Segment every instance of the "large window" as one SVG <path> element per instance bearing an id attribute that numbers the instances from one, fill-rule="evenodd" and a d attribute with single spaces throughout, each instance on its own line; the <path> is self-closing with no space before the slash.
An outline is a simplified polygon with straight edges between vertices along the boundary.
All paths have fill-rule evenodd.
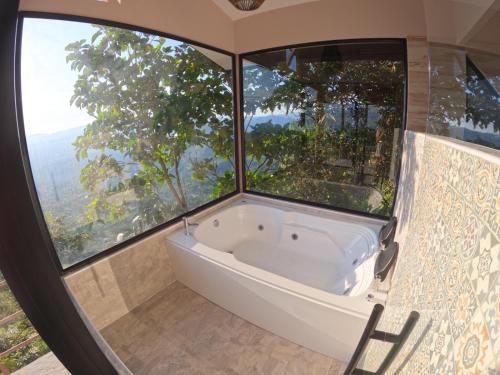
<path id="1" fill-rule="evenodd" d="M 38 196 L 49 231 L 63 267 L 67 267 L 236 190 L 235 177 L 232 72 L 232 56 L 173 39 L 127 29 L 71 21 L 25 18 L 23 28 L 21 68 L 22 100 L 25 132 L 32 172 Z"/>
<path id="2" fill-rule="evenodd" d="M 391 214 L 394 202 L 404 116 L 405 90 L 405 46 L 403 41 L 390 41 L 328 44 L 284 49 L 243 55 L 243 87 L 246 190 L 262 194 L 283 197 L 372 214 L 386 216 Z"/>

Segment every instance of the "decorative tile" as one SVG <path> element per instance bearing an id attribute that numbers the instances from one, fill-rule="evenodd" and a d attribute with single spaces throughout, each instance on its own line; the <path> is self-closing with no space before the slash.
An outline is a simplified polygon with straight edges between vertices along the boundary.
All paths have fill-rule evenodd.
<path id="1" fill-rule="evenodd" d="M 494 358 L 487 327 L 479 310 L 475 315 L 471 323 L 467 329 L 456 343 L 455 346 L 455 358 L 456 370 L 458 374 L 478 374 L 485 373 L 491 362 Z"/>
<path id="2" fill-rule="evenodd" d="M 497 280 L 500 273 L 500 244 L 497 238 L 490 232 L 488 228 L 484 228 L 479 243 L 479 249 L 478 253 L 471 261 L 468 268 L 468 273 L 476 294 L 481 302 L 484 300 L 486 295 L 493 285 L 492 281 Z"/>
<path id="3" fill-rule="evenodd" d="M 462 266 L 462 263 L 455 257 L 450 257 L 449 263 L 449 267 L 444 277 L 444 283 L 446 288 L 446 292 L 449 297 L 451 303 L 455 296 L 461 292 L 462 286 L 466 279 L 466 273 Z"/>
<path id="4" fill-rule="evenodd" d="M 466 262 L 473 258 L 477 254 L 479 247 L 479 231 L 481 226 L 478 218 L 474 216 L 471 212 L 467 212 L 464 218 L 462 232 L 456 237 L 457 245 L 457 250 L 458 254 L 462 257 L 463 262 Z"/>
<path id="5" fill-rule="evenodd" d="M 449 307 L 449 316 L 451 327 L 452 335 L 455 340 L 460 336 L 468 325 L 473 315 L 476 311 L 478 307 L 478 303 L 473 290 L 470 284 L 467 280 L 463 280 L 461 285 L 459 293 L 452 297 Z"/>
<path id="6" fill-rule="evenodd" d="M 500 353 L 500 277 L 497 277 L 493 284 L 493 286 L 488 293 L 484 301 L 481 306 L 481 309 L 485 319 L 486 325 L 488 329 L 490 337 L 492 341 L 492 346 L 495 353 Z"/>
<path id="7" fill-rule="evenodd" d="M 495 164 L 431 136 L 426 136 L 423 152 L 408 151 L 421 156 L 418 187 L 412 200 L 412 212 L 407 221 L 406 237 L 399 242 L 403 244 L 397 270 L 393 278 L 381 324 L 397 332 L 404 323 L 407 313 L 412 310 L 420 311 L 422 319 L 436 319 L 426 333 L 418 324 L 389 372 L 401 374 L 500 374 L 500 347 L 500 247 L 498 219 L 500 210 L 500 163 Z M 385 353 L 371 345 L 368 357 L 371 363 L 380 363 Z M 420 345 L 410 352 L 423 334 Z M 404 201 L 402 207 L 397 207 L 397 212 L 404 212 Z M 410 355 L 405 364 L 404 359 Z"/>
<path id="8" fill-rule="evenodd" d="M 449 321 L 444 316 L 444 318 L 439 325 L 437 330 L 433 333 L 430 348 L 430 364 L 431 372 L 437 368 L 438 364 L 444 360 L 449 357 L 450 352 L 453 353 L 453 342 L 451 334 L 451 330 Z"/>
<path id="9" fill-rule="evenodd" d="M 478 214 L 484 218 L 485 222 L 489 222 L 492 217 L 491 216 L 492 211 L 491 208 L 492 197 L 498 196 L 498 191 L 494 191 L 498 186 L 498 182 L 496 172 L 494 171 L 495 167 L 489 161 L 479 159 L 478 161 L 473 186 L 473 194 L 474 206 L 476 209 Z"/>

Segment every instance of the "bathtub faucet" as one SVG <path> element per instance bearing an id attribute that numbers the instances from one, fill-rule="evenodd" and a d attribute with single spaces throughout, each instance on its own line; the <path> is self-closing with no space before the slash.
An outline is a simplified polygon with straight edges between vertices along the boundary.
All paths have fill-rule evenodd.
<path id="1" fill-rule="evenodd" d="M 196 223 L 189 223 L 189 218 L 186 216 L 185 216 L 181 219 L 183 220 L 184 228 L 184 232 L 186 236 L 190 236 L 191 235 L 190 231 L 190 227 L 196 226 L 200 225 Z"/>

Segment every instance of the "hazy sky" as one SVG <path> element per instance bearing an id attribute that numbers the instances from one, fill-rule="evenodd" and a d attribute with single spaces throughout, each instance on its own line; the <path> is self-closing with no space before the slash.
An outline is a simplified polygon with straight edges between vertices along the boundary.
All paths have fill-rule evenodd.
<path id="1" fill-rule="evenodd" d="M 71 21 L 49 20 L 30 18 L 26 18 L 23 27 L 21 67 L 22 101 L 26 135 L 41 134 L 49 134 L 63 130 L 87 125 L 92 119 L 85 111 L 70 105 L 70 100 L 73 94 L 73 86 L 78 76 L 77 72 L 71 70 L 70 64 L 66 63 L 66 57 L 68 53 L 64 48 L 69 44 L 82 39 L 90 40 L 96 29 L 90 24 Z M 165 42 L 170 46 L 180 43 L 170 39 Z"/>
<path id="2" fill-rule="evenodd" d="M 96 28 L 84 23 L 26 18 L 24 22 L 23 31 L 21 67 L 22 100 L 25 128 L 27 135 L 51 133 L 88 124 L 91 120 L 85 111 L 69 105 L 73 90 L 73 85 L 77 77 L 77 73 L 71 70 L 65 59 L 67 54 L 64 46 L 81 39 L 88 39 L 94 32 Z"/>

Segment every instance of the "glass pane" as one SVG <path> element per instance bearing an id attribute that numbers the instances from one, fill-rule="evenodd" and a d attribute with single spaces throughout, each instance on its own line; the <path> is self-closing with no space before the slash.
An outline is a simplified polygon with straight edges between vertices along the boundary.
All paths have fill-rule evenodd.
<path id="1" fill-rule="evenodd" d="M 466 59 L 467 69 L 466 110 L 467 130 L 464 130 L 462 139 L 471 142 L 498 149 L 500 149 L 500 96 L 495 87 L 483 74 L 473 62 L 471 58 Z M 500 58 L 496 57 L 496 65 L 500 66 Z M 500 76 L 493 77 L 496 82 L 500 81 Z"/>
<path id="2" fill-rule="evenodd" d="M 404 44 L 400 42 L 374 43 L 335 44 L 278 50 L 244 56 L 243 69 L 244 120 L 246 163 L 246 188 L 253 191 L 323 204 L 346 209 L 387 216 L 391 214 L 394 200 L 404 114 L 405 83 Z"/>
<path id="3" fill-rule="evenodd" d="M 38 195 L 52 239 L 64 268 L 99 252 L 235 190 L 232 78 L 232 57 L 207 49 L 159 36 L 113 27 L 76 22 L 40 19 L 25 19 L 22 46 L 22 93 L 25 129 L 32 171 Z"/>
<path id="4" fill-rule="evenodd" d="M 469 51 L 459 47 L 431 44 L 429 50 L 431 71 L 430 80 L 430 97 L 429 120 L 427 129 L 428 133 L 461 140 L 500 150 L 500 57 L 474 50 Z"/>

